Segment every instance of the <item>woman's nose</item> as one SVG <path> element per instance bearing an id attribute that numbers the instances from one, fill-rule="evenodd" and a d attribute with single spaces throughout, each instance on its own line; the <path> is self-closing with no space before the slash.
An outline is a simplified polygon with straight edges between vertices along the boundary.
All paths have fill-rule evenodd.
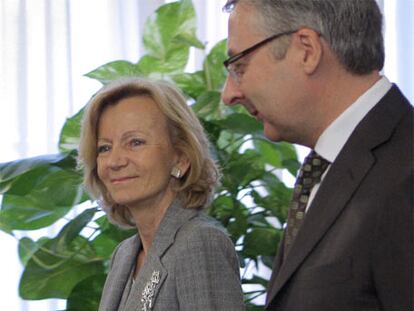
<path id="1" fill-rule="evenodd" d="M 122 148 L 117 147 L 113 147 L 110 154 L 109 161 L 109 166 L 113 169 L 119 169 L 127 165 L 128 163 L 128 158 Z"/>

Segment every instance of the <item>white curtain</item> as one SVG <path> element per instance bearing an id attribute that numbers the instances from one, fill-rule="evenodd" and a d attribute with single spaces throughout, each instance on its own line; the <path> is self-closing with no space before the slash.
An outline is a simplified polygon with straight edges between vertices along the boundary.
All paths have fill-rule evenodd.
<path id="1" fill-rule="evenodd" d="M 105 63 L 119 59 L 137 61 L 142 54 L 141 32 L 146 19 L 161 3 L 173 1 L 151 0 L 0 0 L 0 132 L 2 144 L 0 155 L 0 163 L 20 158 L 56 152 L 59 132 L 66 118 L 77 112 L 100 87 L 99 83 L 82 75 Z M 384 7 L 386 27 L 385 31 L 387 60 L 384 72 L 392 81 L 397 83 L 413 104 L 414 102 L 414 87 L 410 78 L 414 68 L 412 57 L 414 53 L 413 23 L 409 16 L 414 16 L 414 0 L 383 0 L 379 3 Z M 17 243 L 13 238 L 0 232 L 0 310 L 53 310 L 64 309 L 65 305 L 62 301 L 26 302 L 18 298 L 18 281 L 20 277 L 21 268 L 17 255 Z M 207 50 L 227 35 L 227 15 L 220 10 L 226 0 L 193 0 L 198 16 L 198 34 L 200 39 L 207 44 Z M 196 50 L 192 52 L 191 67 L 198 68 L 204 52 Z"/>
<path id="2" fill-rule="evenodd" d="M 385 75 L 393 82 L 397 84 L 413 106 L 414 104 L 414 81 L 413 77 L 414 67 L 414 31 L 413 33 L 414 25 L 413 17 L 414 15 L 414 0 L 382 0 L 385 19 L 385 27 L 384 32 L 385 42 L 386 60 L 384 68 Z"/>

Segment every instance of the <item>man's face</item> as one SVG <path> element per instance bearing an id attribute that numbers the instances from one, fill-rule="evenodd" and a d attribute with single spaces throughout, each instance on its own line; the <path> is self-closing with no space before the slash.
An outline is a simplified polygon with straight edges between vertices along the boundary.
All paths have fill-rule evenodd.
<path id="1" fill-rule="evenodd" d="M 304 112 L 302 107 L 303 103 L 303 92 L 301 92 L 301 80 L 299 67 L 295 58 L 295 54 L 290 46 L 283 59 L 276 59 L 272 53 L 272 44 L 277 44 L 277 38 L 274 42 L 270 42 L 260 47 L 251 53 L 239 59 L 232 66 L 237 70 L 238 78 L 228 75 L 223 92 L 223 101 L 228 105 L 241 104 L 248 110 L 250 114 L 263 123 L 265 136 L 272 141 L 287 141 L 296 143 L 301 140 L 297 137 Z M 229 20 L 228 51 L 229 56 L 235 55 L 272 35 L 266 34 L 259 28 L 257 11 L 252 7 L 243 3 L 238 3 L 231 14 Z M 286 29 L 283 31 L 289 31 L 294 29 Z"/>

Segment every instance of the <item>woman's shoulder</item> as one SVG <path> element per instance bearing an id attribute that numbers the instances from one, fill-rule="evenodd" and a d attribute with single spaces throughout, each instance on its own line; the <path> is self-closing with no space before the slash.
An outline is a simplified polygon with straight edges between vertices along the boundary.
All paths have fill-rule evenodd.
<path id="1" fill-rule="evenodd" d="M 207 240 L 211 242 L 209 243 L 214 243 L 214 241 L 229 243 L 231 240 L 227 231 L 220 222 L 204 213 L 200 213 L 195 217 L 191 219 L 182 226 L 177 234 L 177 238 L 186 240 L 188 244 L 188 242 L 201 242 Z"/>
<path id="2" fill-rule="evenodd" d="M 125 239 L 119 243 L 116 247 L 113 252 L 113 256 L 114 255 L 119 252 L 123 253 L 122 252 L 137 248 L 138 248 L 140 241 L 139 243 L 139 238 L 137 234 L 133 234 L 133 235 Z"/>
<path id="3" fill-rule="evenodd" d="M 224 227 L 216 220 L 207 216 L 201 215 L 189 220 L 182 226 L 175 237 L 173 245 L 165 255 L 164 262 L 170 262 L 176 267 L 173 269 L 180 269 L 180 267 L 186 267 L 193 266 L 198 269 L 204 265 L 215 265 L 219 260 L 223 266 L 230 267 L 237 275 L 239 264 L 234 244 L 232 240 Z M 227 265 L 224 264 L 226 261 Z"/>

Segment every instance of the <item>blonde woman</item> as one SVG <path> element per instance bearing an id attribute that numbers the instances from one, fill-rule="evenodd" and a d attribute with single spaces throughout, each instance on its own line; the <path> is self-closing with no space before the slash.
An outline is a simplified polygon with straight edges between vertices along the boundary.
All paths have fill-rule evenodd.
<path id="1" fill-rule="evenodd" d="M 208 151 L 209 143 L 200 123 L 179 91 L 168 83 L 137 78 L 129 78 L 116 81 L 102 88 L 91 100 L 86 109 L 83 121 L 79 155 L 84 171 L 85 185 L 93 197 L 99 201 L 112 222 L 124 228 L 136 227 L 137 234 L 122 242 L 113 253 L 109 272 L 100 303 L 99 311 L 132 310 L 204 310 L 244 310 L 238 262 L 233 244 L 221 226 L 204 214 L 203 209 L 208 206 L 219 177 L 218 170 Z"/>

